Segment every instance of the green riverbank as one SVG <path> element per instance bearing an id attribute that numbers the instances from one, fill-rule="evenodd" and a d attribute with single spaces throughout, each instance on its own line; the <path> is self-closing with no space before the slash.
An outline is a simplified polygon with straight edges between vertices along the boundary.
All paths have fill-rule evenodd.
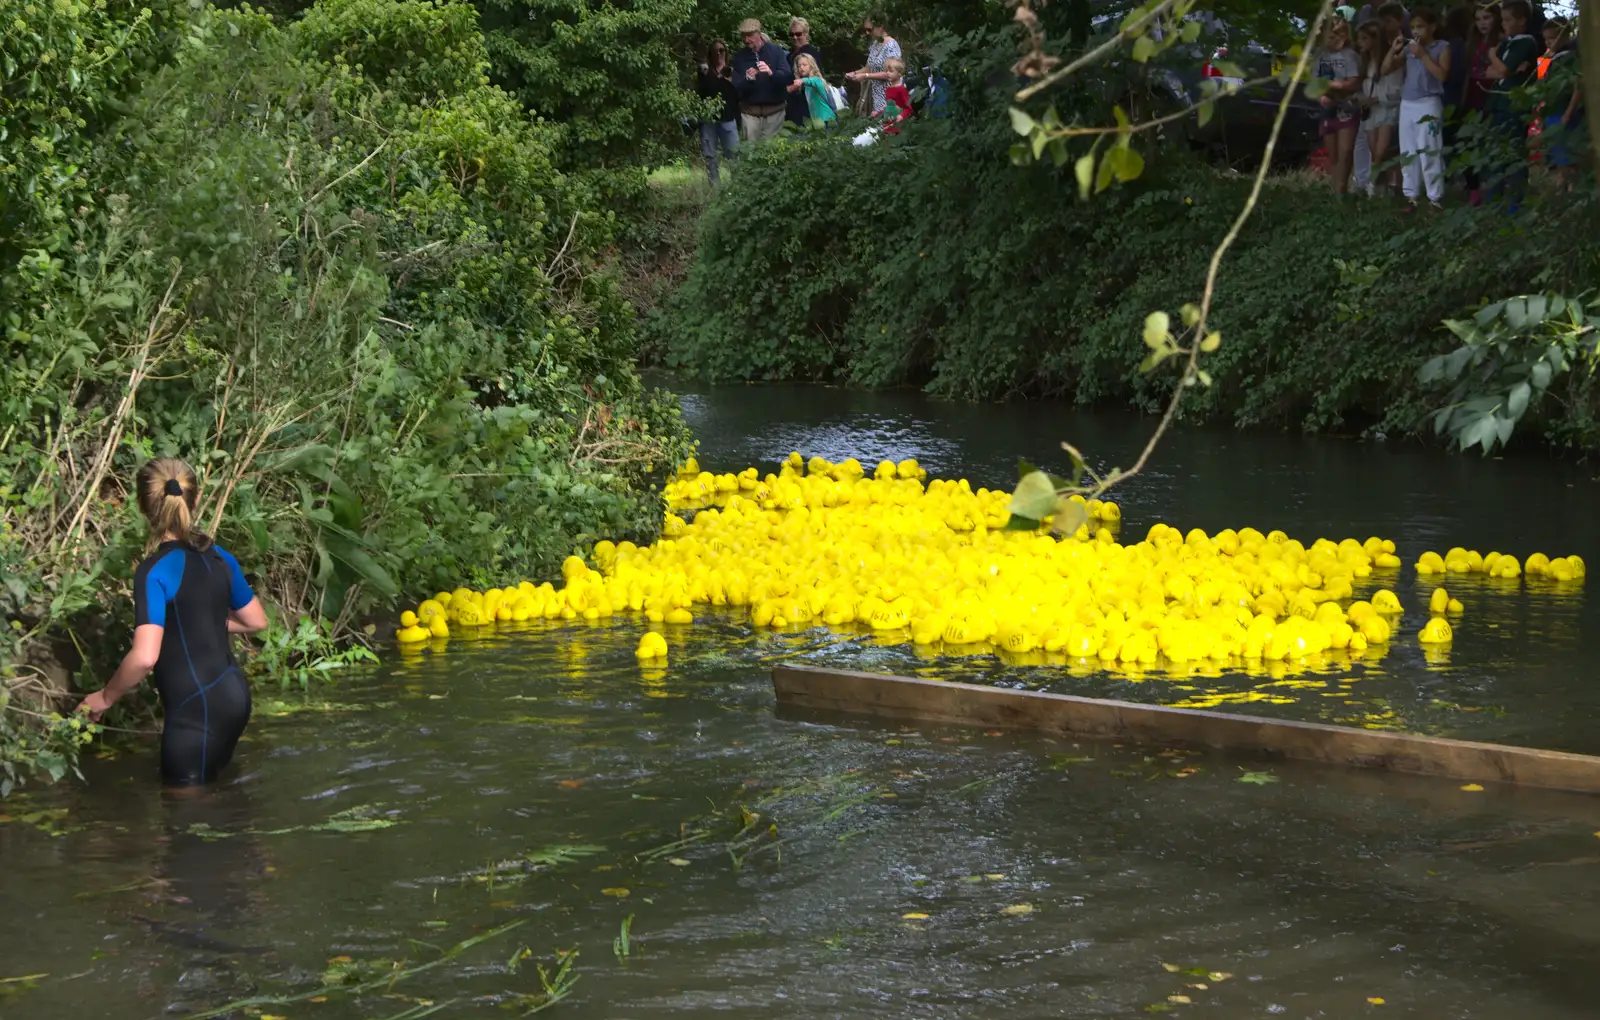
<path id="1" fill-rule="evenodd" d="M 566 136 L 488 80 L 489 55 L 472 6 L 329 0 L 291 20 L 163 0 L 145 10 L 51 5 L 6 27 L 6 49 L 38 64 L 32 93 L 8 115 L 0 292 L 6 312 L 0 397 L 0 703 L 0 794 L 33 771 L 61 776 L 85 733 L 51 715 L 76 701 L 71 689 L 98 686 L 124 650 L 132 613 L 127 587 L 147 531 L 127 488 L 135 466 L 152 455 L 186 457 L 201 476 L 200 523 L 237 557 L 275 619 L 255 661 L 277 684 L 301 685 L 343 663 L 364 622 L 400 598 L 464 579 L 549 573 L 563 556 L 598 537 L 650 539 L 661 524 L 660 482 L 690 446 L 673 397 L 646 389 L 636 375 L 634 315 L 615 263 L 619 224 L 613 177 L 564 169 Z M 153 711 L 149 698 L 113 721 L 138 729 Z"/>
<path id="2" fill-rule="evenodd" d="M 1208 259 L 1247 199 L 1251 180 L 1166 154 L 1140 180 L 1081 201 L 1069 168 L 1010 165 L 1003 114 L 959 120 L 961 110 L 949 120 L 925 120 L 868 149 L 835 139 L 809 139 L 748 152 L 732 182 L 707 208 L 686 280 L 654 317 L 650 338 L 668 366 L 715 381 L 826 381 L 873 388 L 917 386 L 936 396 L 973 400 L 1059 398 L 1083 406 L 1158 409 L 1177 380 L 1170 364 L 1143 372 L 1145 316 L 1200 300 Z M 1223 342 L 1204 362 L 1213 384 L 1194 388 L 1184 402 L 1183 419 L 1311 432 L 1432 433 L 1429 414 L 1461 397 L 1446 386 L 1418 382 L 1422 363 L 1461 344 L 1442 324 L 1498 298 L 1543 291 L 1586 296 L 1600 279 L 1594 199 L 1548 193 L 1517 216 L 1465 206 L 1462 195 L 1442 214 L 1405 215 L 1391 200 L 1338 200 L 1315 176 L 1299 173 L 1270 177 L 1257 207 L 1222 265 L 1211 322 Z M 1511 332 L 1501 373 L 1498 354 L 1477 367 L 1485 392 L 1504 394 L 1553 343 L 1562 343 L 1575 367 L 1532 405 L 1525 431 L 1561 448 L 1600 450 L 1600 404 L 1591 381 L 1593 339 L 1568 343 L 1548 324 Z"/>

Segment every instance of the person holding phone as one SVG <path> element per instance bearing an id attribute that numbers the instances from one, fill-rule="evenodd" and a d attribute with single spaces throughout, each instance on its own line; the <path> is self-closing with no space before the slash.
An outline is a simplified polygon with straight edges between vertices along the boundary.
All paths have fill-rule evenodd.
<path id="1" fill-rule="evenodd" d="M 787 89 L 794 79 L 787 53 L 764 35 L 760 21 L 749 17 L 738 26 L 744 45 L 732 61 L 732 82 L 739 98 L 739 107 L 747 141 L 758 142 L 774 137 L 780 132 L 786 116 L 788 96 Z"/>
<path id="2" fill-rule="evenodd" d="M 719 144 L 724 160 L 731 163 L 736 157 L 739 138 L 739 97 L 734 87 L 732 66 L 728 59 L 726 44 L 720 38 L 713 41 L 708 49 L 706 61 L 700 65 L 697 81 L 697 95 L 703 99 L 716 99 L 722 102 L 715 119 L 702 121 L 699 126 L 702 155 L 706 162 L 707 174 L 713 189 L 720 185 L 718 154 Z"/>
<path id="3" fill-rule="evenodd" d="M 1403 191 L 1407 202 L 1406 211 L 1415 211 L 1420 194 L 1424 189 L 1432 208 L 1441 208 L 1444 184 L 1442 123 L 1444 84 L 1450 73 L 1452 55 L 1448 43 L 1436 38 L 1439 21 L 1437 14 L 1430 9 L 1419 9 L 1412 15 L 1411 26 L 1413 38 L 1385 61 L 1385 68 L 1395 67 L 1403 70 L 1404 78 L 1399 111 L 1400 147 L 1405 159 L 1403 166 Z"/>

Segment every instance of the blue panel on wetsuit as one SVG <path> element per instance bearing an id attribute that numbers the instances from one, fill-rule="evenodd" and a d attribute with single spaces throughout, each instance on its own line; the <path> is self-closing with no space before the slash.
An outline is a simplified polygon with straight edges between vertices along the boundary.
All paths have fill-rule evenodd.
<path id="1" fill-rule="evenodd" d="M 164 626 L 160 656 L 152 677 L 163 704 L 162 771 L 168 784 L 192 785 L 211 781 L 228 762 L 251 714 L 249 685 L 233 657 L 227 627 L 229 612 L 247 605 L 254 596 L 232 556 L 213 545 L 202 551 L 172 541 L 164 544 L 137 569 L 134 582 L 136 623 Z"/>

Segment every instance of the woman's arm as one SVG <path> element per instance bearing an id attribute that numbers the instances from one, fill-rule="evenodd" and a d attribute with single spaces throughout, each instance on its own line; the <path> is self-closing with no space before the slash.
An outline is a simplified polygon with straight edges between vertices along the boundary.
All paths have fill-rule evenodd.
<path id="1" fill-rule="evenodd" d="M 1449 76 L 1452 59 L 1451 51 L 1447 47 L 1441 51 L 1439 60 L 1435 60 L 1426 48 L 1420 49 L 1419 58 L 1429 73 L 1441 82 L 1446 81 Z"/>
<path id="2" fill-rule="evenodd" d="M 252 598 L 249 603 L 237 610 L 230 611 L 227 623 L 228 633 L 233 634 L 246 634 L 255 633 L 265 629 L 268 622 L 264 609 L 257 598 Z"/>
<path id="3" fill-rule="evenodd" d="M 87 712 L 91 720 L 98 722 L 106 711 L 124 695 L 147 677 L 159 658 L 164 631 L 162 625 L 144 624 L 135 628 L 132 647 L 103 689 L 87 696 L 79 706 L 80 710 Z"/>

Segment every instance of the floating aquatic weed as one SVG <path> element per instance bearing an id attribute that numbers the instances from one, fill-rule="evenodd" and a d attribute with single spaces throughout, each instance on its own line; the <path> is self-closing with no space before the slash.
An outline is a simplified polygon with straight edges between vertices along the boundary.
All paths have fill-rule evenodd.
<path id="1" fill-rule="evenodd" d="M 0 813 L 0 824 L 9 823 L 21 824 L 31 827 L 48 836 L 59 837 L 79 830 L 81 826 L 64 824 L 69 812 L 67 808 L 62 807 Z"/>
<path id="2" fill-rule="evenodd" d="M 761 785 L 744 784 L 729 802 L 679 824 L 678 838 L 636 853 L 636 860 L 651 861 L 675 857 L 692 846 L 711 845 L 728 854 L 735 870 L 739 870 L 752 856 L 771 850 L 779 854 L 788 837 L 780 837 L 776 816 L 783 814 L 785 831 L 797 833 L 832 822 L 879 797 L 881 789 L 856 771 L 801 780 L 793 784 L 766 789 L 749 804 L 744 798 Z"/>
<path id="3" fill-rule="evenodd" d="M 626 962 L 631 955 L 631 928 L 635 915 L 629 914 L 621 923 L 619 934 L 613 941 L 614 954 L 620 962 Z"/>
<path id="4" fill-rule="evenodd" d="M 255 996 L 230 1002 L 212 1009 L 189 1015 L 188 1020 L 210 1020 L 236 1012 L 258 1014 L 268 1007 L 278 1007 L 314 1000 L 341 998 L 354 999 L 367 992 L 382 988 L 386 991 L 403 981 L 438 968 L 458 958 L 471 949 L 524 925 L 527 919 L 519 919 L 466 939 L 443 951 L 436 959 L 406 967 L 403 960 L 388 961 L 390 966 L 372 965 L 382 972 L 375 977 L 359 979 L 352 983 L 321 984 L 310 990 L 292 994 Z"/>
<path id="5" fill-rule="evenodd" d="M 542 872 L 604 852 L 605 846 L 590 844 L 565 844 L 549 846 L 525 853 L 521 856 L 492 863 L 483 868 L 472 870 L 452 878 L 448 881 L 471 881 L 488 883 L 492 889 L 495 885 L 512 885 L 520 883 Z"/>
<path id="6" fill-rule="evenodd" d="M 0 1000 L 16 996 L 36 989 L 39 982 L 49 976 L 47 972 L 3 978 L 0 978 Z"/>
<path id="7" fill-rule="evenodd" d="M 1278 782 L 1278 777 L 1267 771 L 1254 771 L 1241 769 L 1243 774 L 1238 777 L 1236 781 L 1242 783 L 1258 785 L 1265 785 Z"/>
<path id="8" fill-rule="evenodd" d="M 549 1008 L 569 996 L 581 976 L 573 973 L 573 966 L 580 951 L 574 948 L 570 950 L 555 950 L 557 964 L 552 971 L 543 964 L 535 965 L 541 984 L 541 992 L 534 994 L 514 994 L 503 997 L 506 1005 L 523 1010 L 519 1016 L 530 1016 Z M 531 951 L 524 945 L 513 957 L 507 969 L 514 974 L 522 961 L 531 957 Z"/>
<path id="9" fill-rule="evenodd" d="M 204 822 L 191 823 L 185 831 L 189 834 L 210 841 L 231 838 L 241 835 L 264 836 L 277 836 L 301 832 L 330 832 L 346 834 L 366 832 L 384 829 L 400 824 L 399 820 L 377 816 L 384 804 L 373 804 L 354 807 L 335 813 L 322 822 L 271 829 L 250 829 L 234 832 L 218 829 Z"/>

